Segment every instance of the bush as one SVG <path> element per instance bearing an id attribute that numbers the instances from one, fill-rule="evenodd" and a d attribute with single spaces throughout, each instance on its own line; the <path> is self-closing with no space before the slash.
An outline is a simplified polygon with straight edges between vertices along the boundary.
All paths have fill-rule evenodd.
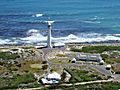
<path id="1" fill-rule="evenodd" d="M 17 64 L 16 66 L 21 67 L 21 64 Z"/>
<path id="2" fill-rule="evenodd" d="M 46 70 L 48 67 L 48 65 L 43 65 L 42 68 L 44 70 Z"/>
<path id="3" fill-rule="evenodd" d="M 64 71 L 61 76 L 62 78 L 62 82 L 66 77 L 66 73 Z"/>
<path id="4" fill-rule="evenodd" d="M 46 61 L 42 61 L 42 64 L 46 64 L 48 62 Z"/>
<path id="5" fill-rule="evenodd" d="M 101 54 L 101 56 L 103 59 L 104 60 L 110 57 L 106 54 Z"/>

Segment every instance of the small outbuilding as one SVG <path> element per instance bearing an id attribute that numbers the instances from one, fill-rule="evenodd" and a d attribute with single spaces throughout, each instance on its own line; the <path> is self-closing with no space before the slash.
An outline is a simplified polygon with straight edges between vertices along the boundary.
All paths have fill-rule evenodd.
<path id="1" fill-rule="evenodd" d="M 72 61 L 72 63 L 75 63 L 76 62 L 76 58 L 73 58 Z"/>
<path id="2" fill-rule="evenodd" d="M 111 69 L 111 65 L 109 64 L 107 65 L 106 66 L 106 70 L 110 70 Z"/>

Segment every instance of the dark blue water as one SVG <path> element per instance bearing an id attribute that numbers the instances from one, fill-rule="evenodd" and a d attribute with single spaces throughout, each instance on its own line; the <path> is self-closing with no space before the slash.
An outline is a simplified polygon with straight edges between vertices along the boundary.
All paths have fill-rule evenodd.
<path id="1" fill-rule="evenodd" d="M 56 21 L 53 25 L 53 27 L 52 36 L 57 38 L 62 37 L 66 37 L 72 34 L 80 38 L 81 37 L 87 38 L 86 36 L 87 34 L 88 38 L 91 38 L 92 38 L 92 32 L 94 34 L 93 37 L 94 38 L 98 36 L 114 36 L 115 39 L 112 40 L 120 40 L 119 36 L 120 32 L 120 0 L 0 0 L 0 38 L 1 42 L 0 44 L 7 42 L 14 42 L 21 43 L 21 38 L 25 38 L 34 35 L 35 37 L 36 33 L 33 35 L 34 30 L 38 30 L 42 35 L 46 36 L 48 34 L 46 33 L 47 27 L 45 21 L 50 20 Z M 28 33 L 32 28 L 32 35 L 28 34 Z M 95 37 L 94 35 L 98 34 Z M 43 14 L 40 16 L 38 15 Z M 89 36 L 89 34 L 91 35 L 90 37 Z M 36 42 L 39 41 L 38 39 Z M 118 34 L 117 35 L 117 36 L 114 35 Z"/>

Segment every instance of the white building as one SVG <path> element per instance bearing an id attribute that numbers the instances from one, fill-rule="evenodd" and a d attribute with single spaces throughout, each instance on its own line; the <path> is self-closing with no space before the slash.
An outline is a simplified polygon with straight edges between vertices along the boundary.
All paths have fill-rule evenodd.
<path id="1" fill-rule="evenodd" d="M 52 73 L 51 73 L 47 75 L 43 78 L 41 80 L 43 84 L 55 84 L 60 83 L 61 79 L 61 75 L 56 72 Z"/>
<path id="2" fill-rule="evenodd" d="M 77 61 L 81 60 L 82 61 L 91 61 L 95 62 L 104 63 L 104 61 L 103 61 L 101 56 L 99 55 L 101 54 L 96 54 L 84 53 L 78 53 L 76 57 Z"/>
<path id="3" fill-rule="evenodd" d="M 76 58 L 73 58 L 72 61 L 72 63 L 75 63 L 76 62 Z"/>
<path id="4" fill-rule="evenodd" d="M 109 63 L 107 66 L 106 64 L 106 69 L 109 70 L 111 69 L 111 65 Z"/>

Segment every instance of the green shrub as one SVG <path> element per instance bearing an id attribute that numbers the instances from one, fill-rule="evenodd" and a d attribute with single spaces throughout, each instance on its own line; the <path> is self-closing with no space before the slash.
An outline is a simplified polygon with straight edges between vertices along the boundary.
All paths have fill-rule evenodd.
<path id="1" fill-rule="evenodd" d="M 46 64 L 48 62 L 46 61 L 42 61 L 42 64 Z"/>
<path id="2" fill-rule="evenodd" d="M 48 67 L 48 65 L 43 65 L 42 68 L 44 70 L 46 70 Z"/>
<path id="3" fill-rule="evenodd" d="M 102 59 L 104 60 L 110 57 L 106 54 L 101 54 Z"/>

